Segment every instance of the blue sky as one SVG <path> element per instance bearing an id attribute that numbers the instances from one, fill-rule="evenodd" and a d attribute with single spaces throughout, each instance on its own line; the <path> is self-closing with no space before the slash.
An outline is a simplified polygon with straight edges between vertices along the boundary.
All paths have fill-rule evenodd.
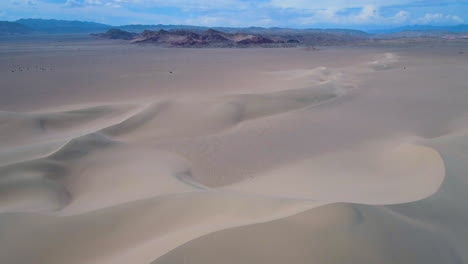
<path id="1" fill-rule="evenodd" d="M 468 0 L 449 0 L 443 1 L 429 0 L 423 1 L 415 0 L 258 0 L 112 0 L 0 0 L 0 20 L 15 20 L 19 18 L 45 18 L 94 21 L 113 25 L 132 24 L 187 24 L 209 26 L 220 26 L 243 27 L 247 26 L 308 28 L 313 27 L 334 27 L 367 29 L 374 28 L 394 27 L 417 24 L 422 25 L 451 25 L 468 23 Z"/>

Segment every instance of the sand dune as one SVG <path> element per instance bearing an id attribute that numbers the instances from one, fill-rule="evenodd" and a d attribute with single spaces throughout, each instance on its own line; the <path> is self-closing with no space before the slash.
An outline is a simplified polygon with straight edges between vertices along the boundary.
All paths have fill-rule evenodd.
<path id="1" fill-rule="evenodd" d="M 5 124 L 11 124 L 2 131 L 3 138 L 9 138 L 13 134 L 12 140 L 6 140 L 1 165 L 13 164 L 20 169 L 5 171 L 6 177 L 15 182 L 15 177 L 8 174 L 17 174 L 31 162 L 60 162 L 66 169 L 65 176 L 57 185 L 65 185 L 74 199 L 63 212 L 73 212 L 75 207 L 84 207 L 77 212 L 88 211 L 129 201 L 181 192 L 196 191 L 200 185 L 196 182 L 189 184 L 180 180 L 190 176 L 190 168 L 182 158 L 175 155 L 139 146 L 132 146 L 133 141 L 152 142 L 178 140 L 209 135 L 232 127 L 246 120 L 284 113 L 332 99 L 339 94 L 333 86 L 322 86 L 262 94 L 248 94 L 216 98 L 206 101 L 166 101 L 137 105 L 106 105 L 59 112 L 41 113 L 4 113 Z M 41 175 L 31 178 L 31 185 L 34 181 L 51 182 L 43 173 L 32 172 Z M 14 195 L 22 195 L 22 190 L 4 194 L 8 197 Z M 25 132 L 18 136 L 11 132 L 14 128 Z M 65 192 L 51 187 L 48 191 L 52 193 Z M 114 188 L 107 190 L 109 182 L 114 182 Z M 140 179 L 128 179 L 129 175 L 135 175 Z M 28 200 L 28 193 L 20 197 Z M 37 200 L 34 195 L 29 195 L 30 199 Z M 5 206 L 7 212 L 11 210 L 11 206 Z M 17 146 L 10 146 L 16 142 L 16 136 L 18 140 Z M 26 147 L 25 142 L 34 142 Z M 99 160 L 98 164 L 94 164 L 93 160 Z M 132 182 L 138 185 L 131 188 Z M 128 191 L 131 198 L 125 196 Z M 87 205 L 75 205 L 80 202 Z M 117 139 L 131 141 L 122 142 Z M 117 188 L 121 181 L 121 189 Z M 148 189 L 148 193 L 141 189 Z"/>
<path id="2" fill-rule="evenodd" d="M 276 196 L 292 198 L 310 199 L 331 202 L 345 202 L 383 204 L 394 204 L 419 200 L 431 195 L 438 189 L 444 178 L 445 168 L 442 160 L 437 151 L 432 148 L 410 144 L 394 145 L 390 143 L 382 143 L 376 146 L 355 148 L 339 153 L 328 153 L 321 156 L 296 162 L 292 164 L 285 164 L 280 168 L 269 171 L 264 174 L 229 186 L 224 189 L 235 191 L 268 196 Z M 384 180 L 386 185 L 381 185 Z"/>
<path id="3" fill-rule="evenodd" d="M 373 60 L 358 60 L 340 67 L 305 67 L 257 72 L 282 85 L 264 89 L 197 96 L 187 95 L 121 99 L 94 105 L 59 106 L 28 112 L 2 111 L 0 115 L 0 191 L 1 263 L 232 263 L 311 263 L 465 263 L 468 259 L 468 234 L 463 227 L 468 217 L 464 207 L 466 180 L 467 137 L 463 125 L 468 110 L 461 102 L 452 104 L 453 114 L 448 123 L 442 114 L 430 120 L 438 137 L 427 138 L 424 129 L 427 123 L 413 120 L 414 116 L 431 119 L 403 99 L 397 110 L 390 101 L 401 92 L 414 100 L 441 95 L 445 92 L 433 88 L 436 94 L 421 95 L 427 88 L 420 84 L 413 88 L 397 87 L 393 90 L 374 87 L 375 82 L 393 80 L 392 73 L 407 78 L 401 65 L 422 63 L 407 54 L 386 53 L 372 54 Z M 409 112 L 406 117 L 399 113 L 402 109 Z M 438 103 L 427 99 L 436 109 Z"/>
<path id="4" fill-rule="evenodd" d="M 447 174 L 441 187 L 430 197 L 413 202 L 394 205 L 369 205 L 342 203 L 324 206 L 293 216 L 267 223 L 235 228 L 214 233 L 192 241 L 163 256 L 153 263 L 209 263 L 223 259 L 223 263 L 258 263 L 262 262 L 281 263 L 288 261 L 295 263 L 307 263 L 311 258 L 318 262 L 331 263 L 359 262 L 372 263 L 465 263 L 467 258 L 467 244 L 468 234 L 465 227 L 468 215 L 464 201 L 468 198 L 464 188 L 468 182 L 466 177 L 468 150 L 466 143 L 466 135 L 453 134 L 439 138 L 426 140 L 425 144 L 431 145 L 439 150 L 447 167 Z M 334 254 L 329 254 L 332 247 Z"/>

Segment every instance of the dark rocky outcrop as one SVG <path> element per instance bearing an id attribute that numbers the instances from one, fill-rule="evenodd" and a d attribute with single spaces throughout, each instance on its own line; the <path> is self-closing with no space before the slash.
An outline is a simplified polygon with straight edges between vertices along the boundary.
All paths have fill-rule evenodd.
<path id="1" fill-rule="evenodd" d="M 125 31 L 118 29 L 109 29 L 107 32 L 103 33 L 95 34 L 91 34 L 94 36 L 107 39 L 115 39 L 130 40 L 134 38 L 137 34 L 135 33 Z"/>
<path id="2" fill-rule="evenodd" d="M 237 42 L 237 43 L 246 45 L 251 44 L 267 44 L 276 42 L 272 40 L 261 36 L 255 35 L 251 35 L 253 36 L 249 36 L 244 39 Z"/>
<path id="3" fill-rule="evenodd" d="M 211 29 L 201 32 L 195 32 L 184 30 L 170 31 L 162 30 L 156 31 L 145 30 L 140 34 L 135 36 L 131 41 L 133 43 L 144 43 L 163 44 L 173 46 L 224 46 L 247 45 L 257 45 L 277 42 L 273 40 L 259 35 L 257 35 L 238 33 L 227 33 Z"/>
<path id="4" fill-rule="evenodd" d="M 299 40 L 293 39 L 289 39 L 285 42 L 287 43 L 294 44 L 298 44 L 301 42 Z"/>

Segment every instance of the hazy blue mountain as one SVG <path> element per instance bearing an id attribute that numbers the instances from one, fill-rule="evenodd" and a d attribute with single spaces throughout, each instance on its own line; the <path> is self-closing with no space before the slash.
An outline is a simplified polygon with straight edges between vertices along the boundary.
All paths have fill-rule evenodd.
<path id="1" fill-rule="evenodd" d="M 419 25 L 412 25 L 388 29 L 370 30 L 368 32 L 376 34 L 387 33 L 392 33 L 408 31 L 414 32 L 417 31 L 440 31 L 459 32 L 463 32 L 468 31 L 468 25 L 466 24 L 459 24 L 461 25 L 447 26 L 441 26 Z"/>
<path id="2" fill-rule="evenodd" d="M 1 21 L 0 22 L 0 35 L 20 34 L 24 34 L 29 33 L 33 31 L 32 29 L 26 26 L 15 22 Z"/>
<path id="3" fill-rule="evenodd" d="M 181 30 L 179 29 L 188 30 L 198 30 L 202 31 L 208 29 L 208 27 L 199 26 L 183 25 L 164 25 L 160 24 L 154 25 L 143 25 L 137 24 L 135 25 L 123 25 L 116 28 L 118 28 L 122 30 L 133 32 L 138 32 L 138 33 L 142 32 L 146 30 L 156 31 L 161 30 Z"/>
<path id="4" fill-rule="evenodd" d="M 258 27 L 237 28 L 233 27 L 213 27 L 213 29 L 229 33 L 263 34 L 268 35 L 284 34 L 288 35 L 290 34 L 292 38 L 296 36 L 308 35 L 312 37 L 317 37 L 322 35 L 329 39 L 331 35 L 356 38 L 367 38 L 371 34 L 386 35 L 386 37 L 393 37 L 389 34 L 403 32 L 399 35 L 404 35 L 417 36 L 422 35 L 437 36 L 447 34 L 447 32 L 468 32 L 468 25 L 464 24 L 453 26 L 440 26 L 414 25 L 395 28 L 363 31 L 351 29 L 322 29 L 318 28 L 300 29 L 283 28 L 275 27 L 270 28 Z M 13 22 L 7 22 L 13 24 L 3 25 L 2 31 L 27 33 L 32 31 L 46 33 L 101 33 L 113 28 L 115 28 L 130 32 L 140 33 L 146 30 L 156 31 L 161 30 L 173 31 L 174 30 L 187 30 L 200 33 L 209 29 L 209 27 L 188 25 L 166 25 L 162 24 L 148 25 L 124 25 L 115 27 L 108 25 L 99 23 L 82 21 L 72 21 L 48 19 L 20 19 L 15 22 L 26 27 L 15 26 Z M 7 27 L 12 29 L 7 30 Z"/>
<path id="5" fill-rule="evenodd" d="M 68 33 L 91 32 L 98 32 L 112 28 L 108 25 L 93 22 L 79 21 L 71 21 L 50 19 L 21 19 L 14 22 L 21 24 L 30 28 L 35 31 L 47 33 Z"/>
<path id="6" fill-rule="evenodd" d="M 211 28 L 212 29 L 219 30 L 225 32 L 231 32 L 254 33 L 267 33 L 271 32 L 280 33 L 330 33 L 358 36 L 366 36 L 369 34 L 363 31 L 350 29 L 297 29 L 274 27 L 269 28 L 259 27 L 248 27 L 244 28 L 232 27 L 206 27 L 202 26 L 182 25 L 167 25 L 160 24 L 156 25 L 122 25 L 117 28 L 127 31 L 140 33 L 146 30 L 156 31 L 159 30 L 182 30 L 201 31 L 205 31 Z"/>

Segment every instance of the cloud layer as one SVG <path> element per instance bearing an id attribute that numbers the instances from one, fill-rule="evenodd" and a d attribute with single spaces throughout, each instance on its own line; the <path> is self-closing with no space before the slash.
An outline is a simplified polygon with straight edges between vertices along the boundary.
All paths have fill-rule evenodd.
<path id="1" fill-rule="evenodd" d="M 146 24 L 190 24 L 212 26 L 260 26 L 303 27 L 336 27 L 365 28 L 419 24 L 443 25 L 464 23 L 468 18 L 468 1 L 450 0 L 442 1 L 428 0 L 424 1 L 414 0 L 357 0 L 353 1 L 343 0 L 330 0 L 326 1 L 310 0 L 164 0 L 2 0 L 0 4 L 0 20 L 12 20 L 25 17 L 34 17 L 64 19 L 89 20 L 117 25 L 137 23 Z"/>

